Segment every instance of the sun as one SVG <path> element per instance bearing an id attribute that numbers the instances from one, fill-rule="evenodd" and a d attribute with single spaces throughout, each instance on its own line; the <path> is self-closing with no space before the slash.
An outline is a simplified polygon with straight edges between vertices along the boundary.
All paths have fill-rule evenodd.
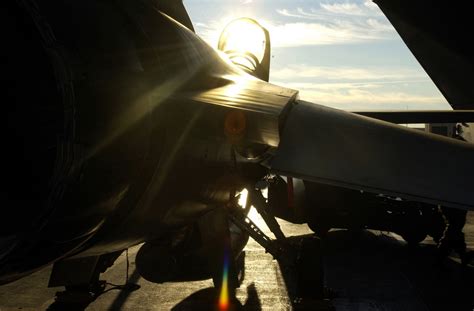
<path id="1" fill-rule="evenodd" d="M 263 60 L 267 42 L 267 38 L 264 30 L 260 24 L 254 20 L 249 18 L 240 18 L 229 23 L 224 29 L 219 39 L 218 48 L 229 56 L 233 62 L 251 69 L 257 67 Z"/>

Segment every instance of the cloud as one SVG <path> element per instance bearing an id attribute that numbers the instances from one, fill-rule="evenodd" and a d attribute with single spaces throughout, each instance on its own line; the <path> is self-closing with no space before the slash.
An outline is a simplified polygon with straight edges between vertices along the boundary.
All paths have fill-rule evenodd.
<path id="1" fill-rule="evenodd" d="M 310 8 L 304 9 L 300 7 L 291 9 L 283 8 L 275 10 L 279 14 L 294 20 L 293 21 L 281 24 L 273 25 L 272 36 L 277 42 L 276 46 L 293 46 L 316 45 L 353 43 L 367 41 L 388 39 L 392 39 L 396 36 L 396 32 L 377 6 L 368 0 L 363 3 L 348 2 L 338 3 L 320 3 L 318 8 Z"/>
<path id="2" fill-rule="evenodd" d="M 371 0 L 366 0 L 364 1 L 364 5 L 367 9 L 378 12 L 376 13 L 378 14 L 382 14 L 378 6 Z"/>
<path id="3" fill-rule="evenodd" d="M 283 9 L 277 9 L 276 12 L 281 15 L 288 17 L 296 18 L 313 20 L 316 19 L 325 20 L 327 19 L 331 16 L 322 12 L 318 12 L 312 11 L 313 12 L 308 12 L 301 8 L 297 8 L 293 10 Z"/>
<path id="4" fill-rule="evenodd" d="M 295 47 L 316 45 L 347 44 L 379 40 L 386 40 L 392 38 L 394 32 L 390 25 L 386 25 L 370 18 L 361 22 L 339 21 L 334 21 L 330 24 L 299 22 L 278 24 L 266 21 L 261 21 L 262 25 L 269 30 L 271 37 L 273 47 Z M 200 23 L 196 24 L 197 31 L 203 39 L 211 45 L 216 47 L 220 32 L 227 23 L 215 21 L 208 24 L 204 24 Z"/>
<path id="5" fill-rule="evenodd" d="M 271 72 L 272 78 L 279 80 L 290 79 L 303 79 L 308 78 L 312 80 L 317 79 L 344 81 L 368 81 L 372 80 L 378 82 L 386 80 L 397 81 L 410 81 L 423 79 L 424 82 L 426 79 L 426 74 L 415 68 L 379 68 L 381 67 L 370 68 L 352 67 L 314 66 L 303 64 L 295 64 L 276 69 Z"/>
<path id="6" fill-rule="evenodd" d="M 355 2 L 333 3 L 332 4 L 326 3 L 321 3 L 320 5 L 321 9 L 327 12 L 332 13 L 338 15 L 344 15 L 367 16 L 381 16 L 382 14 L 378 7 L 372 1 L 366 1 L 362 4 L 354 3 Z"/>
<path id="7" fill-rule="evenodd" d="M 300 97 L 305 100 L 345 110 L 382 110 L 393 109 L 397 110 L 414 109 L 449 109 L 449 105 L 426 75 L 415 68 L 370 68 L 348 67 L 319 67 L 303 65 L 294 65 L 279 69 L 271 71 L 271 83 L 295 89 L 300 91 Z"/>
<path id="8" fill-rule="evenodd" d="M 395 110 L 418 109 L 450 109 L 450 107 L 441 95 L 433 94 L 418 94 L 409 92 L 406 90 L 388 90 L 384 87 L 384 83 L 320 83 L 296 82 L 272 81 L 272 83 L 294 89 L 299 90 L 301 99 L 328 106 L 340 109 L 349 110 Z"/>
<path id="9" fill-rule="evenodd" d="M 272 36 L 272 45 L 276 47 L 292 47 L 314 45 L 345 44 L 361 42 L 388 39 L 389 35 L 386 28 L 369 23 L 358 24 L 349 22 L 340 21 L 331 24 L 311 23 L 288 23 L 277 25 L 269 25 L 268 28 Z"/>
<path id="10" fill-rule="evenodd" d="M 306 9 L 299 7 L 290 10 L 285 8 L 275 10 L 281 15 L 296 18 L 330 21 L 337 19 L 359 18 L 364 17 L 368 17 L 383 18 L 383 14 L 377 5 L 367 0 L 364 4 L 359 4 L 354 2 L 334 3 L 320 3 L 319 7 Z"/>
<path id="11" fill-rule="evenodd" d="M 364 8 L 355 3 L 336 3 L 332 4 L 320 4 L 321 8 L 322 8 L 327 11 L 336 14 L 356 15 L 360 16 L 361 15 L 366 15 Z"/>

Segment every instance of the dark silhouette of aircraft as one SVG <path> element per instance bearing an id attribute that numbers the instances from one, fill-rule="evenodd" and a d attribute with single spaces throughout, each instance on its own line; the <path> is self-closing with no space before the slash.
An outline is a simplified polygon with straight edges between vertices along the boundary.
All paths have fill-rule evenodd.
<path id="1" fill-rule="evenodd" d="M 280 242 L 284 237 L 259 189 L 276 175 L 300 179 L 308 182 L 403 198 L 407 200 L 469 210 L 474 208 L 472 185 L 466 181 L 474 175 L 474 146 L 463 142 L 403 127 L 394 123 L 466 122 L 473 121 L 474 111 L 388 112 L 351 113 L 299 100 L 297 91 L 268 83 L 269 54 L 264 52 L 260 58 L 221 46 L 220 55 L 197 36 L 181 1 L 122 0 L 110 1 L 47 1 L 20 0 L 7 2 L 1 13 L 3 49 L 3 117 L 1 136 L 3 145 L 2 194 L 0 237 L 0 283 L 8 283 L 54 263 L 50 286 L 96 285 L 99 273 L 110 266 L 123 250 L 146 241 L 147 250 L 153 249 L 159 271 L 179 270 L 199 262 L 208 267 L 218 286 L 225 255 L 238 256 L 250 234 L 276 256 L 288 257 L 279 244 L 266 238 L 254 224 L 245 221 L 245 210 L 238 206 L 239 192 L 245 188 L 249 190 L 249 202 L 256 206 Z M 439 6 L 427 1 L 404 2 L 378 0 L 379 4 L 434 81 L 454 108 L 472 108 L 472 52 L 460 37 L 454 17 L 459 11 L 460 2 L 442 14 Z M 235 65 L 237 57 L 246 59 L 246 64 Z M 449 16 L 442 25 L 437 21 L 444 16 Z"/>

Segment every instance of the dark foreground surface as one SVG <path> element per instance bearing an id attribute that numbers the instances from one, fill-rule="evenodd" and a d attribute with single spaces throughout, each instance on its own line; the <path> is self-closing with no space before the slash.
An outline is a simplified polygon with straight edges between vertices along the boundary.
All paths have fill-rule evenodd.
<path id="1" fill-rule="evenodd" d="M 251 239 L 245 250 L 245 277 L 241 286 L 237 292 L 237 306 L 244 310 L 285 310 L 300 309 L 305 305 L 307 310 L 327 310 L 328 304 L 339 310 L 474 310 L 474 266 L 462 267 L 458 258 L 454 256 L 447 259 L 441 268 L 435 259 L 435 246 L 428 237 L 419 247 L 409 247 L 396 234 L 367 231 L 357 233 L 344 230 L 332 230 L 324 242 L 325 257 L 326 285 L 334 290 L 337 297 L 323 303 L 317 301 L 295 302 L 291 294 L 292 280 L 282 272 L 277 262 Z M 134 292 L 123 291 L 108 285 L 108 290 L 88 306 L 85 310 L 212 310 L 215 305 L 215 296 L 212 280 L 158 284 L 149 282 L 140 277 L 135 269 L 135 257 L 138 247 L 129 250 L 130 268 L 130 281 L 137 283 L 142 287 Z M 63 288 L 47 288 L 50 267 L 24 279 L 0 287 L 0 311 L 13 310 L 46 310 L 54 301 L 55 292 Z M 119 284 L 124 283 L 126 270 L 126 258 L 123 253 L 113 267 L 101 277 L 111 283 Z M 305 225 L 295 225 L 281 221 L 282 229 L 288 235 L 303 235 L 311 232 Z M 474 216 L 471 211 L 465 231 L 469 249 L 474 249 Z"/>

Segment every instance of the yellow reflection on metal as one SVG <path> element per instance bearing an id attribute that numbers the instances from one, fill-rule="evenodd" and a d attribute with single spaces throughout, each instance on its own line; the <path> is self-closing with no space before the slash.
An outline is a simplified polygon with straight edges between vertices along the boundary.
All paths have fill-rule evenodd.
<path id="1" fill-rule="evenodd" d="M 245 91 L 246 84 L 236 83 L 238 84 L 232 84 L 228 86 L 228 87 L 224 89 L 224 95 L 229 98 L 237 98 L 242 95 L 240 94 L 244 91 Z"/>
<path id="2" fill-rule="evenodd" d="M 243 96 L 241 95 L 247 94 L 252 91 L 252 87 L 251 82 L 255 80 L 252 76 L 244 74 L 239 75 L 233 74 L 235 75 L 225 75 L 222 77 L 230 83 L 224 88 L 224 95 L 230 98 L 238 98 Z"/>
<path id="3" fill-rule="evenodd" d="M 239 206 L 242 206 L 240 207 L 245 208 L 247 201 L 248 194 L 248 190 L 247 189 L 243 189 L 240 193 L 240 196 L 238 202 Z"/>
<path id="4" fill-rule="evenodd" d="M 256 209 L 252 206 L 251 206 L 247 216 L 250 220 L 260 227 L 262 230 L 270 232 L 269 228 L 268 227 L 263 219 Z M 243 189 L 239 194 L 238 192 L 239 197 L 238 204 L 241 208 L 245 208 L 247 203 L 248 195 L 248 191 L 247 189 Z M 262 193 L 266 199 L 267 195 L 267 188 L 266 188 L 262 190 Z"/>

